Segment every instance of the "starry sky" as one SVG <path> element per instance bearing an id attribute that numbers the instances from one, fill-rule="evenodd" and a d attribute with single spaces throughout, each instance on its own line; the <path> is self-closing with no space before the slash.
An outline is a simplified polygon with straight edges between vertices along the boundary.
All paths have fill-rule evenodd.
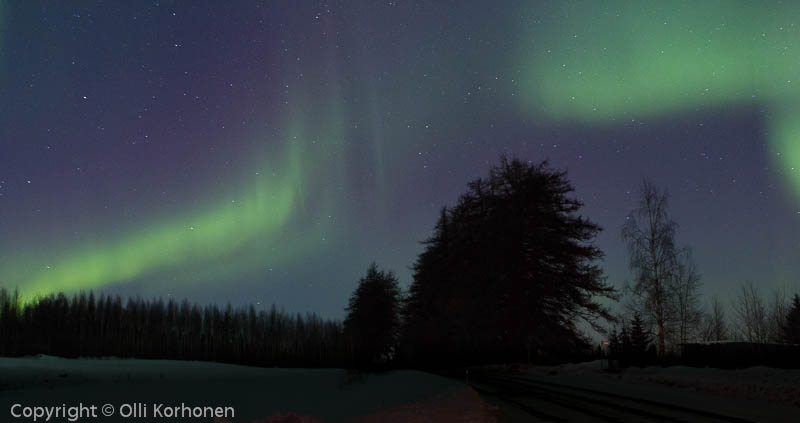
<path id="1" fill-rule="evenodd" d="M 411 282 L 411 267 L 442 206 L 452 205 L 471 179 L 484 175 L 503 153 L 567 170 L 586 215 L 604 228 L 596 243 L 606 254 L 603 266 L 610 283 L 619 287 L 630 277 L 620 231 L 643 177 L 670 191 L 670 212 L 680 225 L 678 242 L 692 247 L 707 294 L 727 300 L 738 285 L 749 279 L 766 291 L 779 286 L 800 290 L 800 119 L 800 6 L 787 1 L 502 1 L 285 1 L 189 2 L 145 1 L 49 2 L 0 0 L 0 286 L 19 287 L 24 295 L 91 289 L 120 295 L 173 296 L 202 302 L 276 304 L 296 312 L 315 311 L 326 317 L 340 317 L 357 280 L 372 261 L 397 273 L 403 287 Z"/>

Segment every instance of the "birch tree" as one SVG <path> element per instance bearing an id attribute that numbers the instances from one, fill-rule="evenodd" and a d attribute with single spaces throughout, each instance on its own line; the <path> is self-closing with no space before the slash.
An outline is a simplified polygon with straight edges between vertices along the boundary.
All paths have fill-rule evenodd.
<path id="1" fill-rule="evenodd" d="M 641 185 L 639 201 L 636 208 L 628 215 L 622 229 L 622 237 L 628 248 L 630 269 L 634 272 L 634 281 L 629 291 L 632 295 L 634 309 L 650 319 L 656 331 L 656 343 L 658 354 L 663 357 L 666 351 L 667 343 L 673 332 L 677 334 L 677 341 L 686 342 L 693 327 L 697 325 L 699 317 L 698 303 L 699 275 L 693 262 L 690 249 L 679 249 L 675 242 L 677 223 L 668 215 L 668 194 L 646 180 Z"/>

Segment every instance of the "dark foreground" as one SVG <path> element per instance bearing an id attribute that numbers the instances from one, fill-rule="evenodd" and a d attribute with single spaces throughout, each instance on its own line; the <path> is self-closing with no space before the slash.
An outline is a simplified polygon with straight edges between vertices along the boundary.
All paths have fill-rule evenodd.
<path id="1" fill-rule="evenodd" d="M 53 412 L 50 422 L 67 422 L 63 415 L 81 409 L 83 415 L 78 422 L 177 423 L 212 422 L 219 423 L 278 423 L 343 422 L 486 421 L 482 419 L 460 420 L 462 416 L 479 416 L 483 410 L 482 399 L 461 382 L 419 371 L 396 371 L 370 375 L 354 373 L 341 369 L 298 369 L 260 368 L 204 362 L 153 360 L 87 359 L 65 359 L 45 356 L 33 358 L 0 358 L 0 422 L 34 422 L 33 416 L 22 415 L 35 410 Z M 35 422 L 46 422 L 46 416 L 40 416 Z M 440 420 L 430 420 L 435 416 L 445 416 Z M 203 417 L 194 418 L 197 410 Z"/>
<path id="2" fill-rule="evenodd" d="M 737 423 L 760 422 L 795 422 L 800 414 L 800 408 L 741 398 L 730 397 L 692 390 L 638 382 L 617 375 L 588 371 L 560 374 L 555 370 L 532 372 L 515 372 L 481 369 L 470 369 L 468 383 L 488 401 L 501 409 L 499 422 L 724 422 Z"/>

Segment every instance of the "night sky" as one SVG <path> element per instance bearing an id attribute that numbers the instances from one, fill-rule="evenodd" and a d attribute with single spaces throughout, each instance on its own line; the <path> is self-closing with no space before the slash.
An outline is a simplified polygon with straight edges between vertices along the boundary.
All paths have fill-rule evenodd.
<path id="1" fill-rule="evenodd" d="M 717 293 L 724 301 L 746 279 L 767 291 L 779 286 L 800 290 L 800 121 L 800 7 L 792 2 L 708 1 L 504 1 L 158 2 L 148 1 L 48 2 L 0 1 L 0 286 L 19 287 L 23 295 L 91 289 L 122 295 L 173 296 L 202 302 L 278 304 L 290 311 L 315 311 L 327 317 L 340 317 L 356 282 L 372 261 L 397 273 L 403 286 L 410 284 L 412 266 L 443 205 L 453 205 L 468 181 L 484 175 L 503 153 L 565 169 L 585 207 L 581 212 L 604 228 L 596 243 L 606 254 L 603 266 L 612 285 L 620 286 L 631 277 L 620 230 L 644 176 L 671 193 L 670 212 L 679 224 L 678 242 L 693 247 L 706 298 Z"/>

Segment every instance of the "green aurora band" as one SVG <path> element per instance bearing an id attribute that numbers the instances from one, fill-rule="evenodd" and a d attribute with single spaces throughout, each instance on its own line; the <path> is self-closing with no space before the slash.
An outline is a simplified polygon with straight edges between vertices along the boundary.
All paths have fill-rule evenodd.
<path id="1" fill-rule="evenodd" d="M 528 17 L 514 33 L 520 37 L 513 64 L 502 65 L 520 73 L 522 111 L 546 122 L 610 127 L 641 119 L 666 119 L 674 115 L 690 115 L 702 110 L 757 106 L 762 109 L 771 155 L 800 198 L 800 124 L 800 26 L 792 20 L 800 14 L 800 4 L 733 0 L 685 1 L 564 1 L 526 6 L 523 15 Z M 219 281 L 231 275 L 258 271 L 267 262 L 280 263 L 308 256 L 316 248 L 321 248 L 320 237 L 337 229 L 326 217 L 331 214 L 345 220 L 351 211 L 339 206 L 339 197 L 348 190 L 348 162 L 360 152 L 347 142 L 353 123 L 364 119 L 358 109 L 351 109 L 344 100 L 361 92 L 335 82 L 347 79 L 347 63 L 332 50 L 327 58 L 333 73 L 321 73 L 297 86 L 301 96 L 293 98 L 278 145 L 285 150 L 252 151 L 252 157 L 270 157 L 251 169 L 276 169 L 276 177 L 260 176 L 220 202 L 211 202 L 199 210 L 143 220 L 121 234 L 101 235 L 92 242 L 92 231 L 102 233 L 103 228 L 93 228 L 82 241 L 66 246 L 44 246 L 1 259 L 0 286 L 19 286 L 26 299 L 57 292 L 99 288 L 146 278 L 161 283 Z M 392 182 L 384 149 L 405 147 L 389 143 L 393 135 L 381 126 L 381 116 L 399 103 L 383 94 L 374 80 L 366 79 L 367 126 L 371 139 L 371 169 L 374 176 L 370 190 L 378 214 L 383 212 Z M 6 2 L 0 0 L 0 49 L 4 44 Z M 435 113 L 435 101 L 417 103 L 420 117 Z M 0 50 L 0 76 L 7 65 Z"/>
<path id="2" fill-rule="evenodd" d="M 755 103 L 763 108 L 770 144 L 770 153 L 800 198 L 800 174 L 794 170 L 800 166 L 800 124 L 797 120 L 800 102 L 800 25 L 794 22 L 800 14 L 800 3 L 724 0 L 702 1 L 567 1 L 558 2 L 548 11 L 531 8 L 525 15 L 536 17 L 523 25 L 524 42 L 520 53 L 523 91 L 523 106 L 537 116 L 564 123 L 582 123 L 596 125 L 617 125 L 634 120 L 690 114 L 702 109 L 743 107 Z"/>
<path id="3" fill-rule="evenodd" d="M 302 91 L 285 115 L 282 136 L 276 138 L 261 131 L 238 136 L 258 141 L 250 155 L 256 158 L 246 174 L 244 188 L 226 193 L 225 200 L 210 203 L 199 209 L 191 208 L 171 216 L 158 216 L 139 222 L 118 235 L 103 235 L 102 228 L 91 229 L 83 240 L 70 245 L 50 245 L 19 252 L 13 257 L 6 257 L 0 263 L 0 286 L 19 287 L 23 301 L 28 302 L 53 293 L 95 289 L 136 281 L 147 281 L 168 287 L 181 283 L 217 283 L 235 277 L 255 275 L 274 265 L 289 263 L 305 257 L 325 244 L 319 241 L 333 236 L 337 229 L 329 216 L 347 217 L 335 211 L 340 190 L 326 189 L 315 181 L 337 181 L 340 188 L 348 183 L 344 157 L 350 154 L 344 141 L 347 136 L 345 111 L 337 105 L 342 103 L 342 94 L 335 86 L 324 91 L 328 101 L 320 102 L 317 96 Z M 312 125 L 310 115 L 317 116 Z"/>
<path id="4" fill-rule="evenodd" d="M 269 238 L 290 220 L 302 190 L 303 176 L 300 167 L 301 147 L 298 141 L 288 143 L 287 151 L 281 163 L 284 172 L 273 179 L 263 178 L 239 194 L 242 200 L 209 206 L 205 211 L 195 214 L 142 225 L 147 230 L 140 230 L 118 239 L 102 242 L 96 245 L 75 245 L 72 253 L 64 254 L 50 266 L 34 266 L 39 270 L 27 276 L 21 293 L 24 301 L 53 293 L 97 288 L 136 279 L 158 271 L 192 263 L 198 263 L 229 255 L 256 238 Z M 34 262 L 31 260 L 18 260 L 17 263 Z"/>

